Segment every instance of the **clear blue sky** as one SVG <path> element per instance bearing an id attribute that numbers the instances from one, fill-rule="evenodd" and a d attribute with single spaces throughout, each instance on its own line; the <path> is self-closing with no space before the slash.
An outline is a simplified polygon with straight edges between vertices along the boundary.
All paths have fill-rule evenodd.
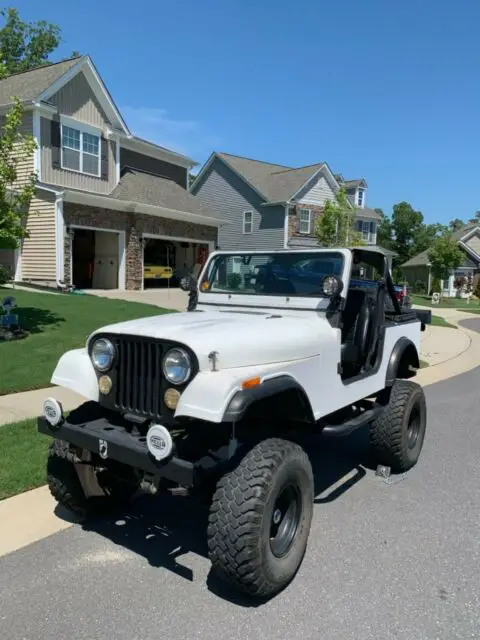
<path id="1" fill-rule="evenodd" d="M 471 217 L 480 206 L 480 2 L 476 0 L 325 0 L 141 0 L 134 2 L 103 0 L 47 0 L 21 0 L 15 3 L 24 19 L 44 19 L 61 25 L 64 41 L 58 54 L 67 55 L 74 49 L 90 54 L 133 132 L 187 153 L 202 164 L 213 149 L 294 166 L 327 161 L 332 169 L 348 178 L 365 177 L 369 185 L 367 204 L 390 213 L 394 203 L 405 199 L 422 212 L 428 222 Z"/>

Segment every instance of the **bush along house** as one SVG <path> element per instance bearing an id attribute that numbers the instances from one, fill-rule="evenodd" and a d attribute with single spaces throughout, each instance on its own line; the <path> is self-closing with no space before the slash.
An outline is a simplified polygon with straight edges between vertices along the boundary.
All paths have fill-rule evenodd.
<path id="1" fill-rule="evenodd" d="M 315 220 L 322 214 L 326 200 L 334 200 L 335 194 L 340 187 L 345 188 L 356 215 L 356 227 L 362 234 L 366 244 L 376 246 L 377 229 L 382 217 L 374 210 L 366 206 L 367 183 L 363 180 L 344 180 L 341 175 L 334 175 L 325 162 L 303 167 L 294 168 L 214 151 L 199 173 L 189 190 L 213 213 L 229 225 L 219 229 L 218 247 L 225 250 L 246 249 L 270 250 L 288 248 L 313 248 L 319 245 L 314 233 Z M 392 252 L 382 248 L 391 262 Z"/>
<path id="2" fill-rule="evenodd" d="M 142 289 L 152 276 L 163 277 L 170 272 L 181 274 L 204 262 L 209 252 L 215 248 L 220 220 L 187 190 L 189 171 L 196 163 L 185 156 L 137 137 L 131 133 L 89 56 L 82 56 L 10 76 L 0 82 L 0 108 L 6 113 L 13 96 L 19 97 L 24 107 L 23 132 L 31 134 L 37 143 L 37 150 L 29 157 L 18 160 L 18 181 L 24 180 L 35 171 L 37 179 L 35 196 L 31 202 L 27 222 L 28 236 L 16 250 L 0 250 L 0 263 L 10 268 L 17 282 L 56 286 L 62 281 L 86 289 Z"/>

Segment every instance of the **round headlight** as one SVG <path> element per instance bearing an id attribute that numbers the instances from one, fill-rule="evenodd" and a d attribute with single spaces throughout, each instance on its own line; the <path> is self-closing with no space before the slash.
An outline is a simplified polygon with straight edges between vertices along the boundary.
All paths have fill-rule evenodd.
<path id="1" fill-rule="evenodd" d="M 94 343 L 92 350 L 91 357 L 94 367 L 99 371 L 104 372 L 111 368 L 115 355 L 115 349 L 113 344 L 109 340 L 101 338 Z"/>
<path id="2" fill-rule="evenodd" d="M 186 382 L 190 376 L 192 366 L 190 357 L 185 350 L 178 348 L 172 348 L 165 356 L 163 362 L 163 372 L 168 381 L 177 385 Z"/>

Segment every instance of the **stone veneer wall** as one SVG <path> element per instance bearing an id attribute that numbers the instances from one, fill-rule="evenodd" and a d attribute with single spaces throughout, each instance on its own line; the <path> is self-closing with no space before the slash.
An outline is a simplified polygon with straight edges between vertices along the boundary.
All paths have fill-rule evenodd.
<path id="1" fill-rule="evenodd" d="M 166 236 L 188 238 L 207 242 L 212 241 L 217 242 L 217 228 L 199 224 L 140 214 L 136 214 L 80 205 L 69 203 L 64 203 L 64 213 L 65 227 L 77 225 L 115 231 L 126 231 L 126 288 L 130 290 L 141 289 L 143 279 L 142 264 L 142 250 L 141 237 L 143 233 L 147 233 Z M 71 259 L 73 234 L 71 230 L 65 237 L 65 281 L 71 284 Z"/>
<path id="2" fill-rule="evenodd" d="M 288 226 L 288 237 L 289 239 L 294 236 L 301 237 L 313 237 L 316 220 L 321 216 L 324 210 L 323 206 L 305 205 L 297 205 L 289 209 Z M 310 209 L 312 213 L 311 220 L 311 234 L 304 234 L 299 232 L 299 213 L 300 209 Z"/>

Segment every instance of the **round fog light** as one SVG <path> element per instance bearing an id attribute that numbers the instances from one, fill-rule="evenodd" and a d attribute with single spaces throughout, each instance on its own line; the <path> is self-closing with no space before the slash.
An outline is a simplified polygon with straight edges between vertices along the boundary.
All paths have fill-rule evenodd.
<path id="1" fill-rule="evenodd" d="M 147 447 L 152 456 L 158 461 L 165 459 L 171 454 L 173 447 L 173 440 L 168 430 L 163 425 L 154 424 L 149 429 L 146 437 Z"/>
<path id="2" fill-rule="evenodd" d="M 104 375 L 99 378 L 98 383 L 100 393 L 104 395 L 108 395 L 110 393 L 112 386 L 112 381 L 110 377 L 106 375 Z"/>
<path id="3" fill-rule="evenodd" d="M 170 388 L 165 392 L 164 397 L 164 402 L 168 409 L 173 410 L 177 408 L 181 393 L 176 389 Z"/>
<path id="4" fill-rule="evenodd" d="M 50 397 L 44 400 L 43 407 L 44 416 L 51 426 L 58 426 L 63 420 L 63 411 L 62 406 L 54 397 Z"/>

